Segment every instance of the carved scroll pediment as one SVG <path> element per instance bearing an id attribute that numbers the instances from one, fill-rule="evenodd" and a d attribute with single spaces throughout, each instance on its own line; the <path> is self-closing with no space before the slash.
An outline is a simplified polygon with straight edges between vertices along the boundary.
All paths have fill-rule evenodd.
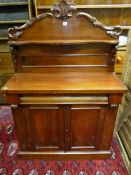
<path id="1" fill-rule="evenodd" d="M 32 24 L 34 24 L 40 20 L 48 16 L 52 17 L 53 15 L 50 13 L 44 13 L 46 14 L 42 14 L 37 16 L 33 18 L 23 25 L 21 26 L 14 26 L 13 28 L 9 28 L 8 31 L 8 35 L 9 39 L 15 40 L 19 39 L 19 37 L 23 34 L 24 30 L 28 29 L 30 27 L 34 25 Z"/>
<path id="2" fill-rule="evenodd" d="M 122 30 L 120 26 L 106 26 L 99 21 L 94 17 L 87 13 L 83 12 L 79 12 L 77 15 L 78 17 L 81 16 L 86 17 L 94 26 L 102 29 L 102 30 L 106 31 L 107 34 L 114 38 L 120 37 L 118 36 L 121 34 Z"/>
<path id="3" fill-rule="evenodd" d="M 19 27 L 17 26 L 14 27 L 9 29 L 8 32 L 9 39 L 13 40 L 17 40 L 21 37 L 25 30 L 33 26 L 33 24 L 38 22 L 38 21 L 43 19 L 47 17 L 57 18 L 61 20 L 65 21 L 69 18 L 70 18 L 74 15 L 76 15 L 76 20 L 80 17 L 84 17 L 92 23 L 94 27 L 100 28 L 101 29 L 107 33 L 107 34 L 113 38 L 118 38 L 122 31 L 122 29 L 118 26 L 106 26 L 104 25 L 100 22 L 94 17 L 87 13 L 83 12 L 76 12 L 76 8 L 75 8 L 74 4 L 70 3 L 65 0 L 60 0 L 60 2 L 52 7 L 50 12 L 49 13 L 45 13 L 37 16 L 28 21 L 27 23 Z M 88 33 L 88 29 L 87 27 L 87 31 Z"/>
<path id="4" fill-rule="evenodd" d="M 59 4 L 55 5 L 51 8 L 51 10 L 53 14 L 56 18 L 60 18 L 65 20 L 73 15 L 73 11 L 74 13 L 76 11 L 76 7 L 74 6 L 75 5 L 64 0 L 61 0 Z"/>

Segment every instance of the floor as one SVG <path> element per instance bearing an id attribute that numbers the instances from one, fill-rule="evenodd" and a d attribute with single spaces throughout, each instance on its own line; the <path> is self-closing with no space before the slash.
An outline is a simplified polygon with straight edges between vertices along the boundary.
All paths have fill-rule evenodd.
<path id="1" fill-rule="evenodd" d="M 76 161 L 78 160 L 70 161 L 55 161 L 33 160 L 20 160 L 17 156 L 19 149 L 16 133 L 14 127 L 14 125 L 10 108 L 5 106 L 6 107 L 0 107 L 0 175 L 128 175 L 126 168 L 122 159 L 120 155 L 119 149 L 115 139 L 112 139 L 111 149 L 112 155 L 110 159 L 106 160 L 92 160 Z"/>

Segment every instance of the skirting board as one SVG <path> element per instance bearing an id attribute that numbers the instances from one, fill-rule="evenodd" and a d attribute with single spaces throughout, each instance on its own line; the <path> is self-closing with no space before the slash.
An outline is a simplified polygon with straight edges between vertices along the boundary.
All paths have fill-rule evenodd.
<path id="1" fill-rule="evenodd" d="M 64 151 L 56 152 L 31 152 L 23 151 L 18 153 L 19 157 L 23 159 L 37 159 L 54 160 L 78 160 L 82 159 L 80 160 L 91 159 L 107 159 L 111 157 L 111 152 L 109 151 L 100 151 L 84 152 L 79 151 L 81 152 L 76 151 L 78 152 L 69 152 L 69 151 L 65 153 Z"/>

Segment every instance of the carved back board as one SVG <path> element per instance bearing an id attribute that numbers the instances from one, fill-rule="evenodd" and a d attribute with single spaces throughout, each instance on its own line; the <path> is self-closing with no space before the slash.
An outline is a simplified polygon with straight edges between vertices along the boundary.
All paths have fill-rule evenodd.
<path id="1" fill-rule="evenodd" d="M 9 45 L 13 46 L 14 60 L 16 72 L 32 72 L 55 71 L 66 71 L 70 70 L 75 71 L 113 71 L 115 54 L 115 46 L 119 43 L 117 38 L 121 32 L 121 28 L 117 26 L 113 27 L 109 27 L 105 26 L 101 23 L 94 17 L 89 14 L 82 12 L 77 12 L 74 5 L 63 0 L 58 4 L 53 6 L 50 12 L 35 17 L 21 27 L 15 27 L 9 29 Z"/>

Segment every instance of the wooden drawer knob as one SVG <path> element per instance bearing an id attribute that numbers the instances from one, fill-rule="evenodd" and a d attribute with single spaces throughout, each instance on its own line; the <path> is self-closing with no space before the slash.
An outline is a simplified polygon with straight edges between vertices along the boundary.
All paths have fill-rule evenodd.
<path id="1" fill-rule="evenodd" d="M 117 63 L 121 63 L 122 61 L 122 59 L 119 55 L 116 60 L 117 60 Z"/>

